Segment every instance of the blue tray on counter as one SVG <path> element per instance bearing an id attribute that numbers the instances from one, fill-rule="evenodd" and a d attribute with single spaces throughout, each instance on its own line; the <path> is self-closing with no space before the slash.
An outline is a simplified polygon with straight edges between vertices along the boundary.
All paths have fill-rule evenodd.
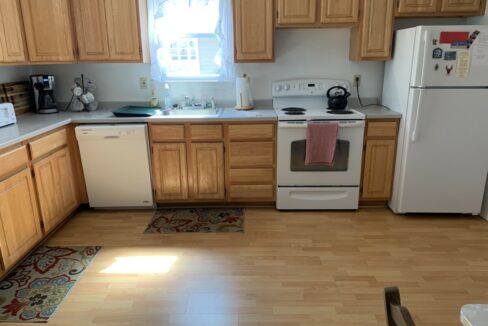
<path id="1" fill-rule="evenodd" d="M 126 106 L 113 110 L 112 113 L 117 117 L 150 117 L 157 114 L 157 112 L 161 109 L 151 107 L 139 106 L 134 106 L 128 105 L 130 106 Z"/>

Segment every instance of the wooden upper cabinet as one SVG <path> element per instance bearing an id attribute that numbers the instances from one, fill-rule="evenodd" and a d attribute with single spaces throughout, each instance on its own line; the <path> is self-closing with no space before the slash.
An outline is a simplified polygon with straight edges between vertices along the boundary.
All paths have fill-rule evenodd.
<path id="1" fill-rule="evenodd" d="M 24 48 L 23 30 L 20 13 L 20 8 L 18 0 L 0 0 L 0 63 L 17 63 L 26 61 L 26 56 Z"/>
<path id="2" fill-rule="evenodd" d="M 421 14 L 430 13 L 436 13 L 438 6 L 438 0 L 398 0 L 397 10 L 399 14 L 416 14 L 423 13 Z"/>
<path id="3" fill-rule="evenodd" d="M 482 6 L 482 0 L 442 0 L 441 5 L 441 13 L 453 13 L 474 12 L 478 12 Z"/>
<path id="4" fill-rule="evenodd" d="M 233 0 L 235 45 L 235 62 L 241 62 L 274 61 L 274 21 L 273 0 Z"/>
<path id="5" fill-rule="evenodd" d="M 48 232 L 58 225 L 69 213 L 77 207 L 78 203 L 75 183 L 75 179 L 72 167 L 72 163 L 68 148 L 64 148 L 41 160 L 33 165 L 40 205 L 42 219 L 44 223 L 45 232 Z"/>
<path id="6" fill-rule="evenodd" d="M 358 22 L 359 8 L 359 0 L 321 0 L 320 23 L 325 24 L 353 24 Z"/>
<path id="7" fill-rule="evenodd" d="M 78 46 L 79 58 L 82 61 L 140 61 L 142 57 L 139 25 L 138 4 L 137 0 L 72 0 Z"/>
<path id="8" fill-rule="evenodd" d="M 392 51 L 393 31 L 394 25 L 394 1 L 388 0 L 365 0 L 361 2 L 361 12 L 359 25 L 351 30 L 350 47 L 350 60 L 390 60 Z"/>
<path id="9" fill-rule="evenodd" d="M 83 61 L 98 60 L 106 60 L 110 59 L 110 55 L 108 41 L 107 25 L 105 7 L 105 0 L 72 0 L 75 26 L 78 45 L 78 50 L 79 60 Z"/>
<path id="10" fill-rule="evenodd" d="M 139 21 L 138 0 L 104 0 L 106 16 L 108 37 L 110 56 L 110 60 L 123 61 L 141 61 L 142 59 L 141 37 L 140 36 Z"/>
<path id="11" fill-rule="evenodd" d="M 152 149 L 153 175 L 157 201 L 180 200 L 185 200 L 189 198 L 187 176 L 187 166 L 186 143 L 169 143 L 165 144 L 153 144 Z"/>
<path id="12" fill-rule="evenodd" d="M 223 143 L 191 143 L 191 158 L 192 188 L 191 194 L 192 199 L 201 200 L 225 200 L 224 163 L 224 158 Z"/>
<path id="13" fill-rule="evenodd" d="M 73 38 L 71 25 L 70 8 L 69 0 L 20 0 L 27 44 L 30 62 L 70 62 L 75 60 Z"/>
<path id="14" fill-rule="evenodd" d="M 316 19 L 316 11 L 317 5 L 316 0 L 278 0 L 277 5 L 277 10 L 278 14 L 277 25 L 300 24 L 306 24 L 315 23 Z"/>
<path id="15" fill-rule="evenodd" d="M 30 170 L 26 169 L 21 172 L 1 182 L 0 183 L 0 255 L 1 265 L 6 269 L 10 268 L 38 242 L 42 238 L 42 234 L 36 201 L 35 193 Z"/>

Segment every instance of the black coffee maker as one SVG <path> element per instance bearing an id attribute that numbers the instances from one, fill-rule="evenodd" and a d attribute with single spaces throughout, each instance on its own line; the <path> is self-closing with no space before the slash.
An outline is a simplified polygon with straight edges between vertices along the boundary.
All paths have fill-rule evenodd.
<path id="1" fill-rule="evenodd" d="M 31 75 L 30 78 L 34 93 L 35 102 L 36 106 L 36 113 L 43 114 L 55 113 L 59 112 L 56 101 L 55 97 L 54 92 L 55 85 L 54 76 L 50 75 Z"/>

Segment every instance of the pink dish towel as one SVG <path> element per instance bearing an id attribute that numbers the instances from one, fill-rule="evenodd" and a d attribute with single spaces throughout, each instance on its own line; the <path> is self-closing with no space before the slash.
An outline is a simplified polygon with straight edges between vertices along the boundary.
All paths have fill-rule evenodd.
<path id="1" fill-rule="evenodd" d="M 305 165 L 332 165 L 334 160 L 334 156 L 336 148 L 337 136 L 339 127 L 338 123 L 319 123 L 315 122 L 308 124 L 307 133 Z"/>

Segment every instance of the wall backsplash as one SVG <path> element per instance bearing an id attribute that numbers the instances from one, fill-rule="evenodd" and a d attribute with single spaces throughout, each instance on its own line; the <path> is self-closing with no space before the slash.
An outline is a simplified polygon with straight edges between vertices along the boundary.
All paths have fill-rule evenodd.
<path id="1" fill-rule="evenodd" d="M 271 95 L 271 83 L 275 80 L 302 77 L 320 77 L 337 78 L 351 80 L 354 74 L 362 74 L 362 95 L 366 97 L 379 97 L 381 94 L 384 64 L 380 62 L 353 62 L 348 60 L 349 46 L 349 29 L 289 29 L 276 31 L 276 63 L 246 64 L 239 64 L 237 68 L 238 73 L 246 73 L 251 77 L 253 97 L 257 99 L 269 99 Z M 59 65 L 33 66 L 33 73 L 47 73 L 55 75 L 58 91 L 58 97 L 62 102 L 70 99 L 70 88 L 73 78 L 82 73 L 96 83 L 99 90 L 97 96 L 102 101 L 145 101 L 150 97 L 150 90 L 139 90 L 139 77 L 150 77 L 150 64 L 76 64 L 74 65 Z M 171 84 L 171 93 L 176 100 L 188 95 L 198 97 L 213 97 L 227 101 L 234 101 L 234 83 L 208 82 L 178 82 Z"/>
<path id="2" fill-rule="evenodd" d="M 345 79 L 351 81 L 354 74 L 362 75 L 361 93 L 362 97 L 381 98 L 384 62 L 355 62 L 349 60 L 349 29 L 277 29 L 276 34 L 276 63 L 237 64 L 237 74 L 247 73 L 251 78 L 254 99 L 271 99 L 271 83 L 275 80 L 305 77 L 316 77 Z M 150 87 L 146 90 L 140 90 L 139 77 L 150 77 L 150 64 L 62 64 L 60 65 L 51 65 L 0 67 L 0 82 L 15 81 L 25 79 L 31 74 L 54 74 L 56 78 L 58 101 L 67 102 L 71 98 L 70 88 L 74 78 L 82 73 L 95 82 L 98 88 L 97 96 L 100 101 L 147 101 L 150 96 Z M 171 94 L 174 101 L 178 101 L 186 95 L 198 98 L 211 97 L 227 102 L 234 101 L 234 82 L 173 82 L 171 86 Z M 396 24 L 396 28 L 405 28 L 422 24 L 466 24 L 466 18 L 449 18 L 447 19 L 399 19 Z M 161 85 L 157 85 L 158 97 L 163 98 Z"/>
<path id="3" fill-rule="evenodd" d="M 13 82 L 18 81 L 27 80 L 31 72 L 31 67 L 27 66 L 3 66 L 5 67 L 0 66 L 0 83 Z"/>

